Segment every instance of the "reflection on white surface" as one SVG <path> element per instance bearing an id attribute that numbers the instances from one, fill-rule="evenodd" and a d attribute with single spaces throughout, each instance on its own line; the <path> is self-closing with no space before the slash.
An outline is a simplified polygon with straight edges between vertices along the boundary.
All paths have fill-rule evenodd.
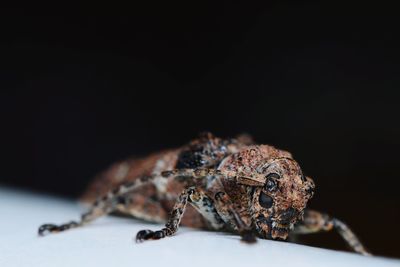
<path id="1" fill-rule="evenodd" d="M 75 203 L 55 198 L 35 195 L 24 192 L 13 191 L 0 188 L 0 209 L 1 213 L 0 228 L 0 266 L 38 266 L 42 267 L 69 266 L 108 266 L 188 266 L 192 267 L 199 266 L 205 267 L 218 265 L 223 266 L 297 266 L 360 266 L 364 267 L 373 266 L 400 266 L 400 261 L 377 257 L 364 257 L 352 253 L 340 252 L 277 241 L 261 240 L 254 245 L 249 245 L 239 242 L 239 237 L 225 234 L 208 232 L 181 228 L 175 236 L 157 241 L 150 241 L 139 244 L 133 243 L 133 238 L 138 231 L 144 229 L 159 229 L 161 225 L 148 224 L 133 219 L 109 217 L 100 219 L 85 227 L 43 237 L 37 237 L 37 227 L 44 223 L 62 223 L 73 219 L 77 220 L 82 209 Z"/>

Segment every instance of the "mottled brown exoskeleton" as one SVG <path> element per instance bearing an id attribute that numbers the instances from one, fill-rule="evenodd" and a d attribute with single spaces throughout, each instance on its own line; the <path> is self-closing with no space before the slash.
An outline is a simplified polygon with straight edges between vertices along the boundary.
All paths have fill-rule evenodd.
<path id="1" fill-rule="evenodd" d="M 235 139 L 222 139 L 206 133 L 183 147 L 160 152 L 141 159 L 128 160 L 115 164 L 96 178 L 83 197 L 84 201 L 93 203 L 91 209 L 83 215 L 79 222 L 72 222 L 60 225 L 44 224 L 39 229 L 39 234 L 43 235 L 48 232 L 57 232 L 83 225 L 101 216 L 111 213 L 120 213 L 153 222 L 166 222 L 165 228 L 157 231 L 143 230 L 137 233 L 136 241 L 160 239 L 175 234 L 180 224 L 191 227 L 222 231 L 232 231 L 241 235 L 243 241 L 254 242 L 256 236 L 264 239 L 285 240 L 292 234 L 305 234 L 336 229 L 353 250 L 364 255 L 369 254 L 351 230 L 340 220 L 319 212 L 306 209 L 307 203 L 314 193 L 314 181 L 304 175 L 299 165 L 292 157 L 291 153 L 266 145 L 257 145 L 247 136 L 241 136 Z"/>

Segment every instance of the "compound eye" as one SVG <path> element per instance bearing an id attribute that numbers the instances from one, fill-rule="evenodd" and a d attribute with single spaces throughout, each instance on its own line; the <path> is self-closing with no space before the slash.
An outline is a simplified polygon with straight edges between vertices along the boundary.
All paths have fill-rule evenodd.
<path id="1" fill-rule="evenodd" d="M 271 208 L 273 204 L 273 199 L 269 196 L 263 192 L 261 192 L 259 198 L 259 202 L 261 206 L 267 209 Z"/>
<path id="2" fill-rule="evenodd" d="M 265 187 L 267 191 L 272 192 L 276 190 L 278 186 L 278 182 L 275 180 L 280 179 L 280 176 L 276 173 L 271 173 L 267 175 L 266 178 L 267 179 Z"/>

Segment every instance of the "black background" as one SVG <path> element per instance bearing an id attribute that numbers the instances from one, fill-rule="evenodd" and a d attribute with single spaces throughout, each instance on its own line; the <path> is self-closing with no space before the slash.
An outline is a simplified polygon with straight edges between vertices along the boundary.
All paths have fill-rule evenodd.
<path id="1" fill-rule="evenodd" d="M 113 162 L 132 155 L 140 156 L 163 148 L 180 146 L 206 129 L 226 138 L 244 132 L 251 133 L 259 143 L 271 144 L 290 151 L 300 163 L 305 173 L 314 178 L 318 188 L 310 207 L 328 212 L 348 222 L 374 254 L 400 257 L 398 243 L 400 237 L 398 226 L 400 217 L 399 204 L 400 129 L 399 120 L 399 44 L 396 8 L 381 2 L 374 4 L 360 3 L 279 1 L 258 3 L 207 2 L 175 3 L 174 2 L 120 5 L 114 3 L 85 5 L 68 2 L 23 4 L 1 9 L 0 63 L 1 163 L 0 183 L 77 198 L 95 174 Z M 326 233 L 306 238 L 309 244 L 344 250 L 344 244 L 337 235 Z"/>

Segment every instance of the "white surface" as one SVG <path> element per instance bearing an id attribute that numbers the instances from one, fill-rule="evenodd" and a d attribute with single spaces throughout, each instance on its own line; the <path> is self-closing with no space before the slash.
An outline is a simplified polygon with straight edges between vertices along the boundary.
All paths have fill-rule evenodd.
<path id="1" fill-rule="evenodd" d="M 372 266 L 400 266 L 399 260 L 376 257 L 365 257 L 350 253 L 327 250 L 283 242 L 260 240 L 254 245 L 249 245 L 239 242 L 239 237 L 220 233 L 214 233 L 182 228 L 175 236 L 157 241 L 150 241 L 139 244 L 133 243 L 133 238 L 138 231 L 144 229 L 157 229 L 161 226 L 130 219 L 110 217 L 100 219 L 85 227 L 43 237 L 37 237 L 37 227 L 43 223 L 60 223 L 78 218 L 81 210 L 77 204 L 60 199 L 35 195 L 24 192 L 17 192 L 0 188 L 0 267 L 22 266 L 59 267 L 66 266 L 70 267 L 79 266 L 177 266 L 231 266 L 297 266 L 361 266 L 365 267 Z"/>

